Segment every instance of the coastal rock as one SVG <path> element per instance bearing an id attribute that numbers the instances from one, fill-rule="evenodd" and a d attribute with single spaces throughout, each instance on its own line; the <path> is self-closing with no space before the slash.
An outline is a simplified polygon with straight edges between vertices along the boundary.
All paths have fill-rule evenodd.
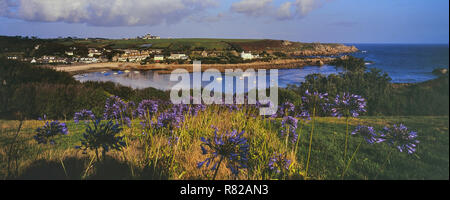
<path id="1" fill-rule="evenodd" d="M 435 75 L 440 76 L 448 75 L 448 69 L 446 68 L 436 68 L 438 69 L 434 69 L 432 73 Z"/>

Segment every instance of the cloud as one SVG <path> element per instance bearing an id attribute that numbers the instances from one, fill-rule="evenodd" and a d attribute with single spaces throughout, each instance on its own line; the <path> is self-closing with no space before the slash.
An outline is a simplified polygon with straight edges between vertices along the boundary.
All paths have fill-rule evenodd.
<path id="1" fill-rule="evenodd" d="M 243 0 L 239 2 L 237 2 L 232 4 L 231 9 L 231 10 L 235 12 L 257 17 L 267 14 L 266 11 L 272 9 L 270 4 L 271 4 L 273 0 Z"/>
<path id="2" fill-rule="evenodd" d="M 232 3 L 231 11 L 253 17 L 268 16 L 280 20 L 286 20 L 296 18 L 301 18 L 306 16 L 312 11 L 323 6 L 327 2 L 332 0 L 301 0 L 289 1 L 283 2 L 279 7 L 275 6 L 273 0 L 242 0 L 233 4 Z"/>
<path id="3" fill-rule="evenodd" d="M 84 23 L 95 26 L 125 26 L 148 25 L 156 25 L 166 23 L 175 23 L 187 18 L 192 15 L 211 7 L 217 6 L 217 0 L 117 0 L 97 0 L 93 1 L 89 0 L 15 0 L 13 5 L 12 0 L 0 0 L 0 15 L 12 18 L 22 19 L 28 21 L 51 22 Z"/>

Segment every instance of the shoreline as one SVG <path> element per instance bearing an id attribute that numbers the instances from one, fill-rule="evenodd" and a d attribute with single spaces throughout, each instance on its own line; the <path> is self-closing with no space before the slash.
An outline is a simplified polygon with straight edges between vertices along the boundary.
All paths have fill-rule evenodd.
<path id="1" fill-rule="evenodd" d="M 189 73 L 193 72 L 193 64 L 150 64 L 142 65 L 138 63 L 109 62 L 108 62 L 103 63 L 83 64 L 68 65 L 44 66 L 43 67 L 52 68 L 58 71 L 68 72 L 73 75 L 84 74 L 82 73 L 98 72 L 110 70 L 152 70 L 162 74 L 167 74 L 176 69 L 186 69 Z M 247 69 L 289 69 L 298 68 L 306 66 L 319 66 L 327 64 L 336 59 L 334 58 L 327 57 L 325 58 L 290 59 L 282 59 L 265 62 L 240 63 L 238 64 L 202 64 L 202 72 L 209 69 L 216 69 L 224 73 L 226 69 L 241 69 L 245 71 Z"/>

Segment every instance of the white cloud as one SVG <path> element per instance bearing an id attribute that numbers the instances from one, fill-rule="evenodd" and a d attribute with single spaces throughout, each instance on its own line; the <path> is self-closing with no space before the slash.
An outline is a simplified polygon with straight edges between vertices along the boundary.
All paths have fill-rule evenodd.
<path id="1" fill-rule="evenodd" d="M 231 10 L 235 12 L 257 17 L 262 15 L 267 14 L 266 11 L 272 9 L 270 4 L 271 4 L 273 0 L 242 0 L 242 1 L 234 3 L 232 5 Z"/>
<path id="2" fill-rule="evenodd" d="M 266 16 L 272 17 L 281 20 L 292 19 L 296 17 L 300 18 L 304 17 L 314 10 L 322 6 L 327 2 L 332 0 L 300 0 L 282 2 L 280 6 L 275 6 L 273 0 L 242 0 L 233 4 L 231 10 L 235 12 L 255 17 Z"/>
<path id="3" fill-rule="evenodd" d="M 325 1 L 323 0 L 296 0 L 294 3 L 295 8 L 296 6 L 296 11 L 299 16 L 305 16 L 314 9 L 315 9 L 322 6 L 323 5 Z"/>
<path id="4" fill-rule="evenodd" d="M 291 10 L 292 4 L 292 2 L 284 2 L 279 8 L 277 12 L 277 18 L 280 19 L 291 19 L 293 16 L 293 14 Z"/>
<path id="5" fill-rule="evenodd" d="M 156 25 L 164 23 L 175 23 L 207 8 L 217 5 L 217 0 L 119 0 L 97 0 L 93 1 L 89 0 L 16 0 L 17 5 L 13 6 L 8 6 L 4 9 L 4 4 L 9 0 L 0 0 L 0 15 L 31 21 L 54 22 L 83 23 L 96 26 L 123 26 L 146 25 Z"/>

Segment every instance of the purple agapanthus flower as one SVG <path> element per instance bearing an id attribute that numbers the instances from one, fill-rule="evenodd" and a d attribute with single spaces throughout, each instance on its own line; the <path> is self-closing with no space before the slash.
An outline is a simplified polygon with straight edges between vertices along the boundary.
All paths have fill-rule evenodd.
<path id="1" fill-rule="evenodd" d="M 74 114 L 74 122 L 78 124 L 81 121 L 79 120 L 83 121 L 84 119 L 85 123 L 88 123 L 90 121 L 94 121 L 96 118 L 92 111 L 84 109 Z"/>
<path id="2" fill-rule="evenodd" d="M 289 115 L 293 115 L 293 114 L 295 111 L 295 106 L 294 104 L 289 102 L 285 102 L 279 107 L 278 112 L 271 116 L 271 117 L 275 118 L 280 117 L 284 117 Z"/>
<path id="3" fill-rule="evenodd" d="M 288 171 L 291 164 L 291 160 L 287 158 L 286 154 L 283 154 L 279 153 L 281 154 L 276 154 L 273 156 L 271 158 L 269 162 L 269 169 L 272 171 L 274 171 L 279 174 L 280 173 L 286 171 Z"/>
<path id="4" fill-rule="evenodd" d="M 118 124 L 125 124 L 130 127 L 131 127 L 131 120 L 129 116 L 131 114 L 127 112 L 128 110 L 128 104 L 123 101 L 123 100 L 116 96 L 110 96 L 106 101 L 104 113 L 103 118 L 106 120 L 114 120 Z"/>
<path id="5" fill-rule="evenodd" d="M 204 166 L 208 168 L 212 164 L 211 170 L 216 170 L 220 162 L 224 159 L 228 160 L 227 166 L 234 175 L 238 175 L 239 169 L 243 168 L 247 168 L 249 146 L 247 142 L 247 139 L 243 137 L 244 131 L 240 132 L 239 134 L 237 130 L 218 135 L 218 130 L 216 127 L 214 133 L 214 138 L 210 139 L 201 138 L 202 144 L 200 145 L 203 155 L 207 155 L 207 158 L 203 161 L 198 163 L 197 167 L 200 168 Z"/>
<path id="6" fill-rule="evenodd" d="M 357 117 L 366 112 L 366 100 L 360 96 L 352 94 L 345 93 L 342 95 L 337 95 L 332 106 L 331 113 L 332 111 L 332 116 L 340 118 L 341 117 Z"/>
<path id="7" fill-rule="evenodd" d="M 176 104 L 178 105 L 173 105 L 172 108 L 171 108 L 166 111 L 162 113 L 157 117 L 157 121 L 153 126 L 158 129 L 165 128 L 179 128 L 181 123 L 184 121 L 184 115 L 185 105 L 183 104 Z"/>
<path id="8" fill-rule="evenodd" d="M 355 130 L 350 134 L 355 135 L 360 135 L 364 138 L 367 143 L 372 144 L 382 142 L 381 138 L 378 135 L 373 127 L 367 126 L 358 125 Z"/>
<path id="9" fill-rule="evenodd" d="M 144 100 L 138 105 L 137 112 L 137 113 L 140 119 L 147 120 L 145 119 L 150 118 L 158 112 L 158 102 L 153 100 Z"/>
<path id="10" fill-rule="evenodd" d="M 289 137 L 291 142 L 294 143 L 295 143 L 298 138 L 298 135 L 296 131 L 298 126 L 298 119 L 294 117 L 290 116 L 285 116 L 287 117 L 284 117 L 281 123 L 282 129 L 281 128 L 281 133 L 283 137 Z"/>
<path id="11" fill-rule="evenodd" d="M 51 121 L 53 122 L 46 121 L 44 126 L 43 127 L 39 127 L 36 129 L 36 133 L 37 133 L 34 137 L 34 138 L 38 143 L 39 144 L 45 144 L 49 143 L 51 144 L 55 144 L 55 142 L 53 138 L 58 135 L 67 135 L 68 133 L 68 129 L 65 123 L 61 123 L 57 121 Z"/>
<path id="12" fill-rule="evenodd" d="M 302 120 L 306 122 L 306 121 L 310 121 L 311 119 L 311 117 L 308 111 L 302 111 L 301 113 L 296 116 L 296 117 L 301 119 Z"/>
<path id="13" fill-rule="evenodd" d="M 413 131 L 409 131 L 407 127 L 402 124 L 398 125 L 395 125 L 391 128 L 385 127 L 382 132 L 381 137 L 381 141 L 385 141 L 390 145 L 391 145 L 395 147 L 401 152 L 406 152 L 409 154 L 413 154 L 416 150 L 418 143 L 419 145 L 419 140 L 417 140 L 418 135 L 417 132 Z"/>
<path id="14" fill-rule="evenodd" d="M 309 111 L 310 114 L 312 110 L 312 109 L 316 108 L 316 113 L 320 108 L 322 111 L 326 111 L 328 107 L 328 93 L 324 93 L 314 92 L 312 93 L 307 90 L 305 91 L 305 96 L 302 97 L 302 110 L 305 111 Z"/>

